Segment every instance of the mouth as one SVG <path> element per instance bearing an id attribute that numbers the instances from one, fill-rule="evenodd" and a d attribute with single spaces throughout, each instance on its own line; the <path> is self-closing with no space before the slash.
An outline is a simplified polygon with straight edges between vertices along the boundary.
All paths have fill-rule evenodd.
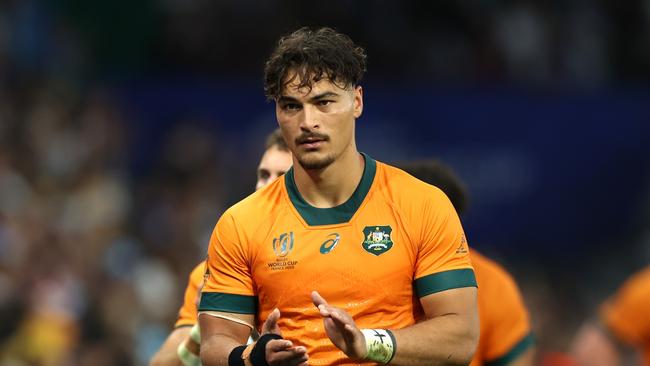
<path id="1" fill-rule="evenodd" d="M 299 138 L 297 141 L 297 145 L 306 149 L 309 150 L 317 149 L 323 145 L 327 140 L 327 138 L 310 136 L 311 137 L 307 137 Z"/>
<path id="2" fill-rule="evenodd" d="M 314 150 L 319 148 L 325 141 L 323 140 L 315 140 L 311 141 L 308 141 L 300 143 L 299 145 L 304 148 L 308 150 Z"/>

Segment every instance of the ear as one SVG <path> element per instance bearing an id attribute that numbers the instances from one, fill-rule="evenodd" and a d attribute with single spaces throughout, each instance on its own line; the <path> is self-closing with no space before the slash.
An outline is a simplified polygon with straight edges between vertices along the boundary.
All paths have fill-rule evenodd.
<path id="1" fill-rule="evenodd" d="M 359 118 L 362 114 L 363 110 L 363 90 L 361 86 L 356 86 L 353 92 L 354 94 L 354 116 L 355 118 Z"/>

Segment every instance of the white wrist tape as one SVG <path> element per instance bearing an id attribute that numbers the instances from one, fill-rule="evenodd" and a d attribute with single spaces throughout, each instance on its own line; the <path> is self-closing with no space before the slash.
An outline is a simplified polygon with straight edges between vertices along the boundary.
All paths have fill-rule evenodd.
<path id="1" fill-rule="evenodd" d="M 367 353 L 365 359 L 381 363 L 382 364 L 386 364 L 390 362 L 395 354 L 396 346 L 395 338 L 390 330 L 380 329 L 361 329 L 361 331 L 365 337 Z"/>
<path id="2" fill-rule="evenodd" d="M 191 339 L 196 343 L 200 345 L 201 343 L 201 339 L 200 328 L 198 323 L 199 322 L 195 323 L 191 329 L 190 336 Z"/>
<path id="3" fill-rule="evenodd" d="M 177 354 L 181 362 L 186 366 L 201 366 L 201 362 L 200 357 L 194 354 L 187 349 L 185 345 L 185 342 L 181 342 L 177 349 Z"/>

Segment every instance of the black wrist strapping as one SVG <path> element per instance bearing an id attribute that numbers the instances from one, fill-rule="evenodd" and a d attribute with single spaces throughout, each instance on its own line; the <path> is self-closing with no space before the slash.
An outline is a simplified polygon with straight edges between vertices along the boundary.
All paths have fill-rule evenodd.
<path id="1" fill-rule="evenodd" d="M 276 339 L 283 339 L 282 337 L 276 334 L 264 334 L 255 343 L 248 357 L 249 365 L 258 366 L 269 366 L 266 360 L 266 344 L 270 341 Z M 228 366 L 246 366 L 246 362 L 244 361 L 243 354 L 247 347 L 245 344 L 234 348 L 230 353 L 228 357 Z"/>
<path id="2" fill-rule="evenodd" d="M 228 365 L 231 366 L 245 366 L 244 361 L 242 358 L 243 351 L 245 350 L 246 346 L 247 345 L 240 345 L 242 346 L 235 347 L 230 353 L 228 359 Z"/>
<path id="3" fill-rule="evenodd" d="M 269 333 L 261 336 L 257 341 L 250 355 L 250 360 L 253 366 L 269 366 L 266 360 L 266 344 L 270 341 L 276 339 L 284 339 L 280 335 Z"/>

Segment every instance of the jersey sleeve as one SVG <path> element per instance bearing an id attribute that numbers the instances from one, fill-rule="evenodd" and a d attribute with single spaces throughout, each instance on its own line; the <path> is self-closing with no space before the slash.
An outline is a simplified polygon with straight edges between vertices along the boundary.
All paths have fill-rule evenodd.
<path id="1" fill-rule="evenodd" d="M 438 188 L 432 187 L 430 191 L 425 194 L 418 211 L 412 219 L 415 227 L 419 227 L 418 248 L 415 276 L 415 288 L 419 297 L 455 288 L 468 287 L 476 287 L 476 281 L 469 255 L 469 250 L 466 238 L 459 218 L 449 199 Z"/>
<path id="2" fill-rule="evenodd" d="M 174 327 L 193 325 L 197 322 L 197 313 L 198 311 L 197 306 L 200 299 L 200 292 L 203 285 L 206 262 L 202 262 L 196 266 L 191 273 L 189 279 L 185 292 L 183 305 L 179 310 L 178 317 Z"/>
<path id="3" fill-rule="evenodd" d="M 243 238 L 242 233 L 238 232 L 235 220 L 230 211 L 226 211 L 217 224 L 212 234 L 208 249 L 206 279 L 198 311 L 216 311 L 245 314 L 255 314 L 257 302 L 250 267 L 247 244 Z"/>
<path id="4" fill-rule="evenodd" d="M 628 279 L 614 296 L 605 302 L 600 310 L 601 318 L 606 327 L 621 341 L 632 346 L 640 346 L 650 344 L 650 296 L 650 267 L 647 268 Z"/>
<path id="5" fill-rule="evenodd" d="M 482 290 L 490 286 L 493 291 L 485 291 L 479 292 L 479 309 L 481 320 L 481 348 L 484 352 L 485 365 L 506 365 L 516 359 L 524 352 L 534 345 L 534 338 L 532 334 L 529 315 L 519 290 L 513 278 L 499 266 L 498 271 L 486 272 L 486 276 L 479 275 L 479 285 Z M 480 264 L 476 261 L 474 264 L 477 271 Z"/>

